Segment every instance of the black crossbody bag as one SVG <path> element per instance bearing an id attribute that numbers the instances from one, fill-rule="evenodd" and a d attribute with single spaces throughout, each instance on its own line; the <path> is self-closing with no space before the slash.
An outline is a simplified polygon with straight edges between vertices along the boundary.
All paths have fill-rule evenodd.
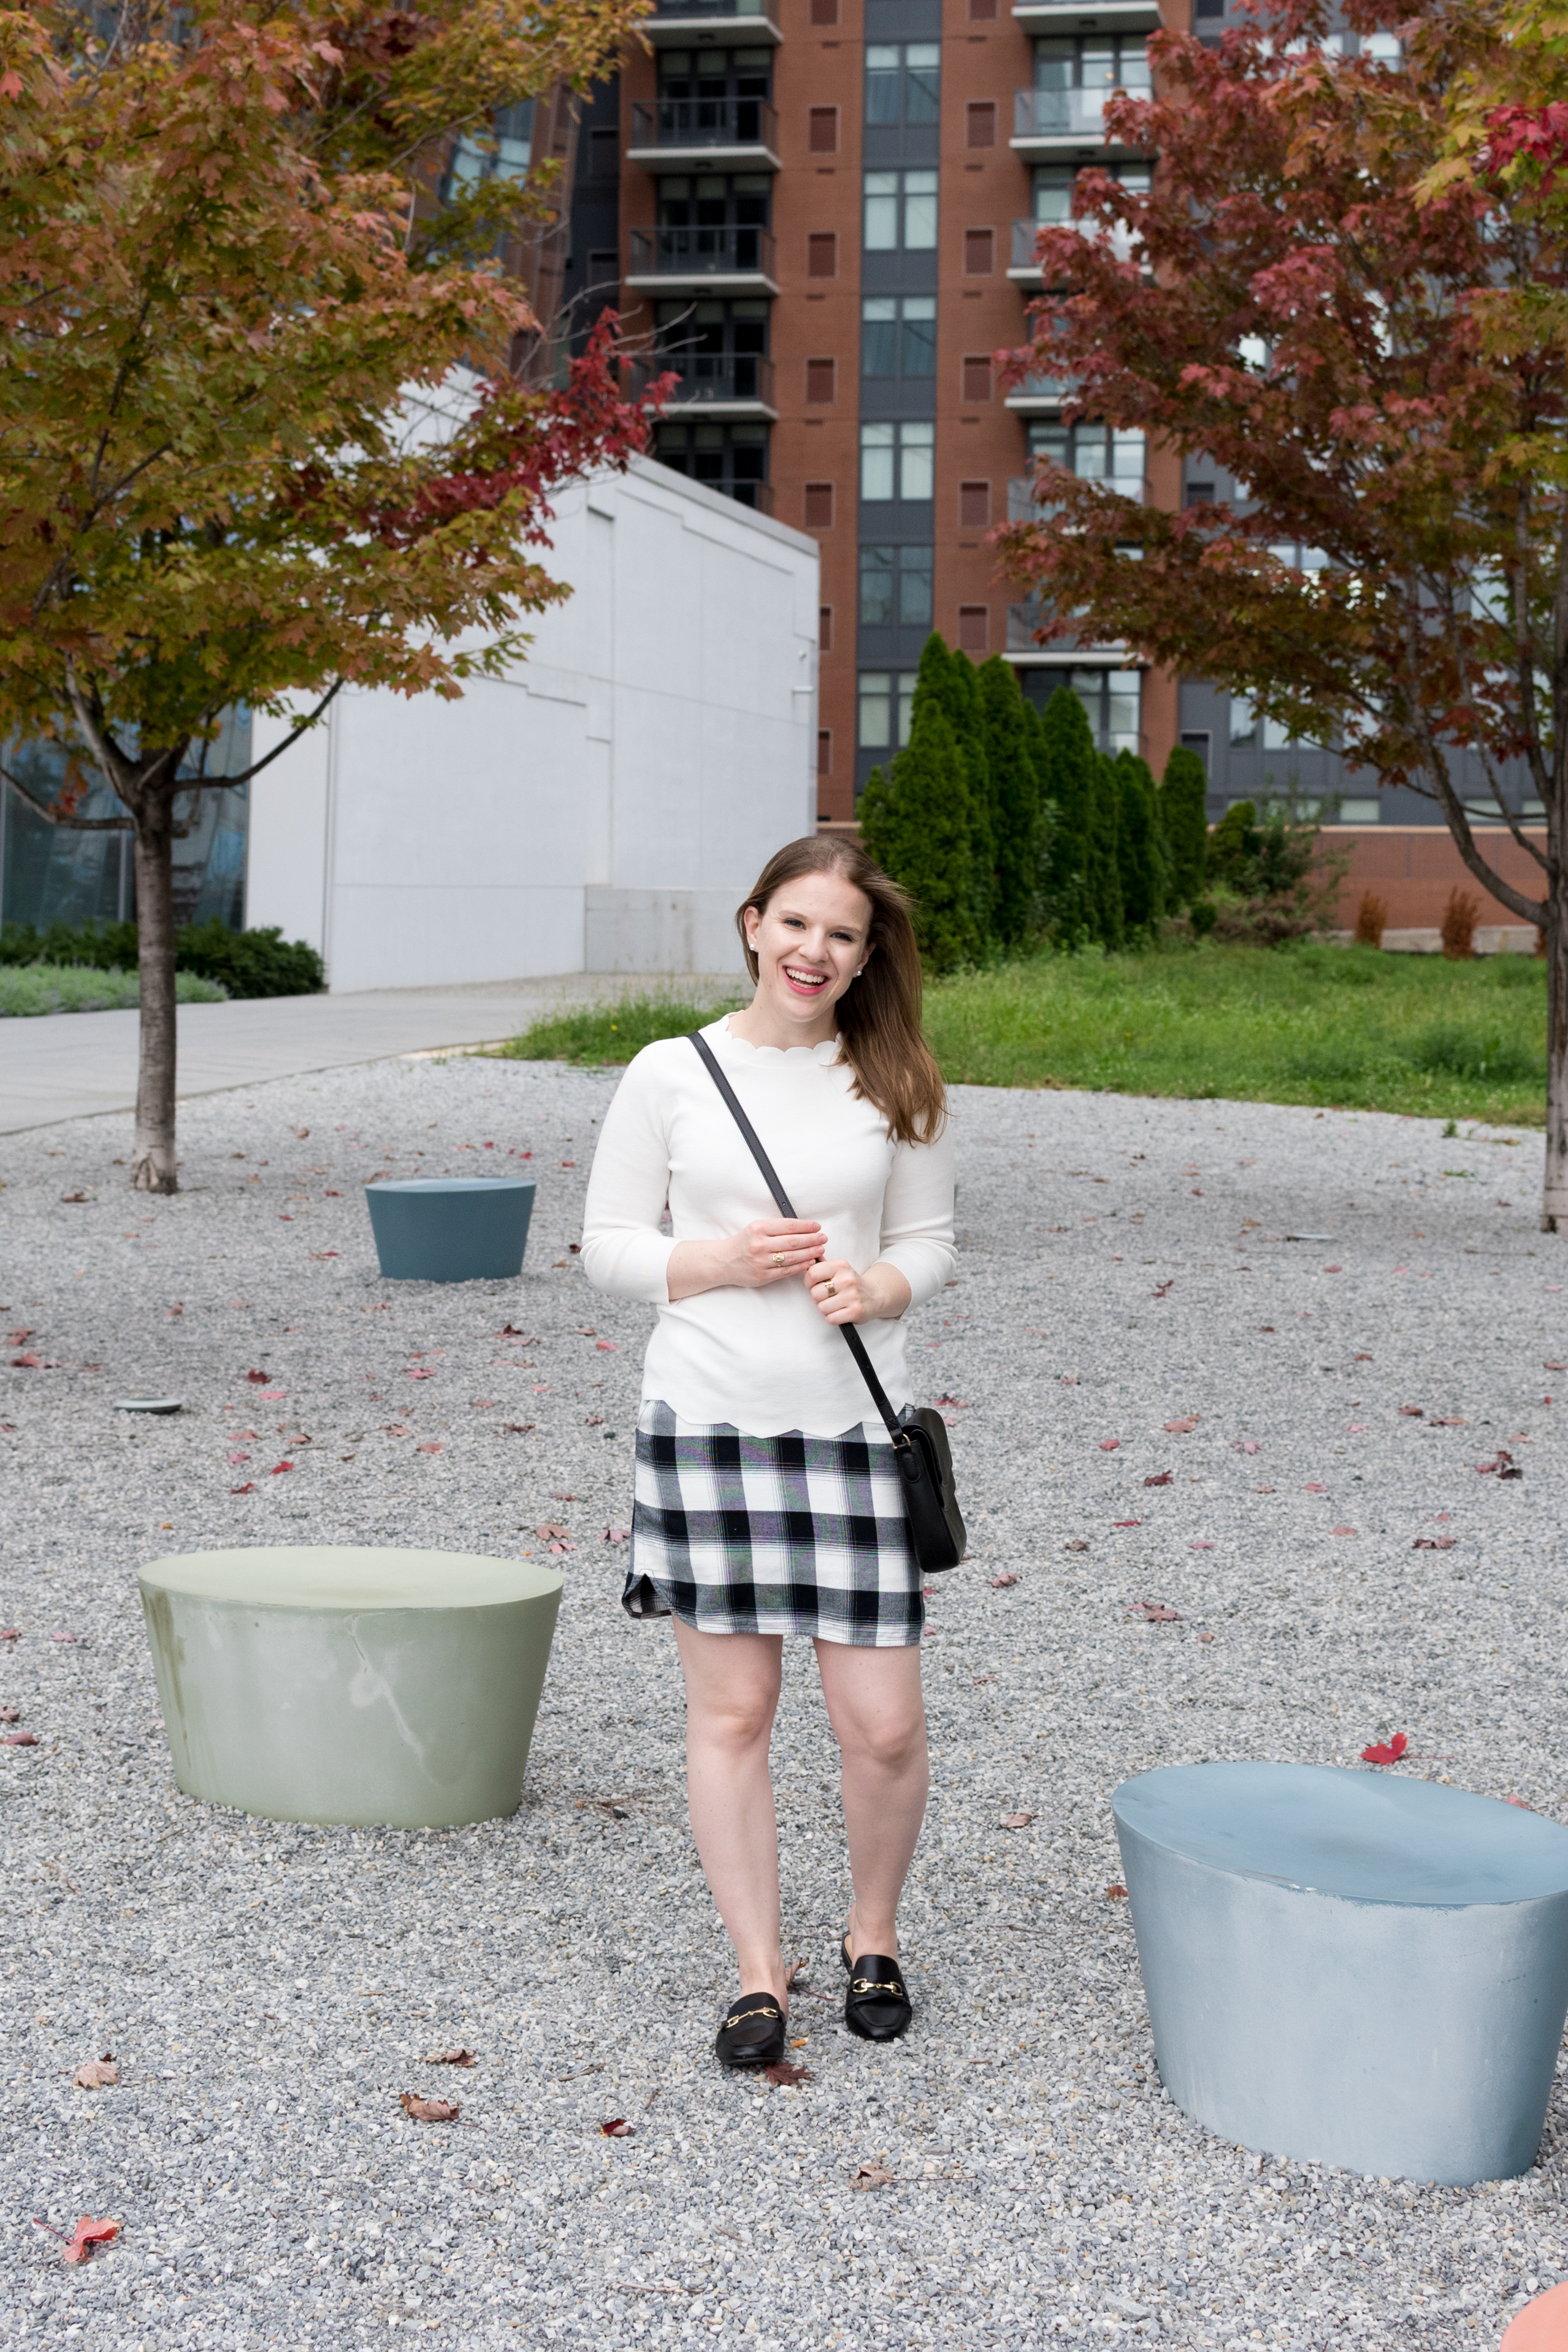
<path id="1" fill-rule="evenodd" d="M 912 1405 L 895 1412 L 857 1330 L 851 1325 L 837 1326 L 850 1349 L 889 1433 L 898 1464 L 912 1547 L 922 1571 L 940 1571 L 956 1567 L 965 1556 L 967 1538 L 956 1496 L 952 1456 L 946 1424 L 936 1408 Z M 792 1219 L 797 1215 L 754 1129 L 705 1037 L 695 1032 L 688 1034 L 748 1147 L 782 1216 Z"/>

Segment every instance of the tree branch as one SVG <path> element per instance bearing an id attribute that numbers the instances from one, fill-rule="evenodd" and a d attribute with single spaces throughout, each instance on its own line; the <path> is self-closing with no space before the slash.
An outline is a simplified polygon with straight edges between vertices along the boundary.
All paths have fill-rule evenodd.
<path id="1" fill-rule="evenodd" d="M 323 714 L 340 690 L 346 680 L 340 677 L 312 710 L 272 751 L 240 773 L 210 780 L 201 788 L 209 789 L 246 782 L 257 775 L 296 743 Z"/>
<path id="2" fill-rule="evenodd" d="M 1546 901 L 1533 903 L 1495 872 L 1479 851 L 1465 812 L 1448 776 L 1446 759 L 1425 725 L 1419 730 L 1427 759 L 1427 767 L 1452 837 L 1468 869 L 1490 895 L 1535 928 L 1544 929 L 1548 911 Z"/>
<path id="3" fill-rule="evenodd" d="M 70 814 L 62 814 L 47 803 L 40 801 L 23 782 L 1 762 L 0 780 L 15 790 L 26 804 L 47 823 L 60 829 L 127 832 L 134 829 L 130 816 L 120 818 L 82 818 Z"/>

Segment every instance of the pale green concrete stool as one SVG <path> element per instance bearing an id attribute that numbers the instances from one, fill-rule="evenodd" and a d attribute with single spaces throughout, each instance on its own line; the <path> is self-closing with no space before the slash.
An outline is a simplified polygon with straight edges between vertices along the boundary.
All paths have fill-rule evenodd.
<path id="1" fill-rule="evenodd" d="M 428 1550 L 319 1546 L 236 1549 L 162 1559 L 140 1571 L 141 1595 L 176 1780 L 184 1793 L 267 1818 L 315 1822 L 442 1827 L 509 1815 L 517 1811 L 559 1602 L 561 1574 L 528 1561 Z"/>

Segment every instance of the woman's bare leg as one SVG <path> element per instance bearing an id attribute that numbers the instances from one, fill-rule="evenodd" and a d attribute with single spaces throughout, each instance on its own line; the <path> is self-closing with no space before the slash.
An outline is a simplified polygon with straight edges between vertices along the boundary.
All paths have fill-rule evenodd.
<path id="1" fill-rule="evenodd" d="M 695 1631 L 673 1620 L 687 1694 L 687 1787 L 692 1829 L 711 1893 L 734 1946 L 742 1991 L 769 1990 L 787 2008 L 787 1991 L 781 1949 L 776 1814 L 768 1769 L 768 1749 L 781 1678 L 782 1637 L 758 1634 L 710 1634 Z"/>
<path id="2" fill-rule="evenodd" d="M 830 1719 L 841 1748 L 842 1797 L 854 1899 L 850 1926 L 852 1958 L 869 1953 L 897 1958 L 896 1908 L 923 1822 L 929 1780 L 919 1645 L 873 1648 L 820 1641 L 815 1645 Z"/>

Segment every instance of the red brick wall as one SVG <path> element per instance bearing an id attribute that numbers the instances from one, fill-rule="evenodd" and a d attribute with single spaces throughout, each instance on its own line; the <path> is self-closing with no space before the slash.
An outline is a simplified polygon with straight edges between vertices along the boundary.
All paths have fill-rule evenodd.
<path id="1" fill-rule="evenodd" d="M 1482 900 L 1481 924 L 1518 925 L 1521 918 L 1483 889 L 1465 866 L 1447 828 L 1385 825 L 1375 827 L 1324 827 L 1323 841 L 1332 847 L 1349 847 L 1353 856 L 1339 898 L 1341 926 L 1352 929 L 1362 893 L 1370 891 L 1386 902 L 1388 927 L 1395 929 L 1438 928 L 1450 892 L 1458 886 Z M 1484 856 L 1505 879 L 1534 900 L 1542 895 L 1542 877 L 1533 861 L 1503 827 L 1476 828 L 1476 838 Z M 1533 837 L 1544 847 L 1545 833 L 1531 829 Z"/>

